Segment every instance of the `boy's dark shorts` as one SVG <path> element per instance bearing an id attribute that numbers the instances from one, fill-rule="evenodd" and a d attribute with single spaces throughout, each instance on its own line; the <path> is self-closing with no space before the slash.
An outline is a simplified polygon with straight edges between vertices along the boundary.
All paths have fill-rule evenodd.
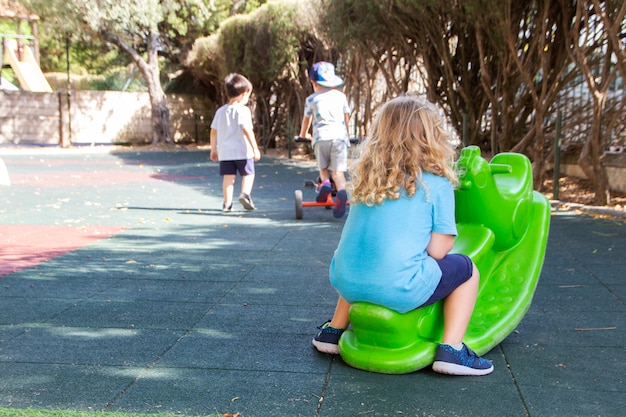
<path id="1" fill-rule="evenodd" d="M 243 176 L 248 175 L 254 175 L 255 171 L 254 158 L 248 158 L 250 159 L 235 160 L 219 161 L 219 174 L 223 176 L 224 175 L 235 175 L 238 173 Z"/>
<path id="2" fill-rule="evenodd" d="M 434 292 L 431 296 L 421 307 L 427 306 L 445 298 L 453 292 L 457 288 L 468 280 L 473 275 L 473 264 L 470 258 L 465 255 L 459 254 L 449 254 L 440 260 L 436 260 L 442 272 L 442 276 L 440 281 Z"/>

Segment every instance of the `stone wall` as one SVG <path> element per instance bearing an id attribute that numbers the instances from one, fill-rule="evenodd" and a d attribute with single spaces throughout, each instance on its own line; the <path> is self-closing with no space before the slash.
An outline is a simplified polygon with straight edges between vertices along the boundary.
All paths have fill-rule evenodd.
<path id="1" fill-rule="evenodd" d="M 626 193 L 626 152 L 622 152 L 618 153 L 609 153 L 605 154 L 603 162 L 609 185 L 609 190 L 618 191 L 622 193 Z M 576 158 L 572 157 L 567 157 L 560 163 L 560 172 L 565 175 L 581 178 L 587 178 L 586 175 L 576 162 Z"/>
<path id="2" fill-rule="evenodd" d="M 68 95 L 66 91 L 51 93 L 38 93 L 19 91 L 0 91 L 0 145 L 8 144 L 23 145 L 69 145 L 128 143 L 135 144 L 151 142 L 152 133 L 149 97 L 147 93 L 139 93 L 104 91 L 73 91 Z M 168 103 L 171 114 L 171 132 L 176 142 L 208 142 L 210 122 L 215 108 L 202 97 L 190 95 L 168 95 Z"/>

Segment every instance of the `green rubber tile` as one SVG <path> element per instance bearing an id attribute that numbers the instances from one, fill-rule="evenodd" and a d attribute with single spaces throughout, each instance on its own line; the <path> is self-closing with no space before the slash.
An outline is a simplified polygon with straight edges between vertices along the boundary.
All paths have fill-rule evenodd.
<path id="1" fill-rule="evenodd" d="M 266 255 L 265 263 L 275 265 L 287 265 L 297 267 L 301 267 L 302 272 L 309 268 L 325 267 L 328 268 L 336 247 L 336 243 L 329 244 L 323 247 L 319 242 L 315 243 L 311 243 L 311 237 L 308 241 L 298 242 L 292 242 L 277 247 Z M 334 242 L 332 239 L 328 241 Z"/>
<path id="2" fill-rule="evenodd" d="M 611 347 L 601 346 L 574 346 L 531 344 L 518 345 L 506 344 L 503 348 L 512 374 L 520 386 L 539 386 L 547 388 L 558 388 L 564 390 L 594 390 L 600 392 L 626 392 L 626 386 L 623 375 L 626 375 L 626 364 L 623 360 L 624 346 Z"/>
<path id="3" fill-rule="evenodd" d="M 165 252 L 157 251 L 148 253 L 134 252 L 118 255 L 114 258 L 106 258 L 106 261 L 101 261 L 103 271 L 100 279 L 113 279 L 179 280 L 218 282 L 220 281 L 229 282 L 238 281 L 244 276 L 255 266 L 255 253 L 241 253 L 235 254 L 209 250 L 210 251 L 201 250 L 191 251 L 187 249 L 183 251 L 169 251 Z M 234 257 L 237 261 L 230 261 Z"/>
<path id="4" fill-rule="evenodd" d="M 542 384 L 534 385 L 522 385 L 521 391 L 529 411 L 529 415 L 585 417 L 592 416 L 622 416 L 626 407 L 626 394 L 622 385 L 620 390 L 610 391 L 599 390 L 594 387 L 594 383 L 590 381 L 585 389 L 574 389 L 567 387 L 546 386 Z"/>
<path id="5" fill-rule="evenodd" d="M 109 284 L 106 279 L 102 280 L 96 280 L 92 279 L 94 275 L 84 274 L 73 270 L 73 267 L 66 265 L 60 267 L 57 260 L 51 269 L 51 261 L 32 267 L 1 278 L 2 286 L 0 290 L 0 300 L 12 298 L 36 298 L 75 299 L 79 300 L 88 298 L 106 289 Z M 59 269 L 51 272 L 52 268 Z M 64 276 L 63 270 L 67 271 Z"/>
<path id="6" fill-rule="evenodd" d="M 71 308 L 74 304 L 75 300 L 47 298 L 19 297 L 10 297 L 2 296 L 0 299 L 0 326 L 5 325 L 14 325 L 19 326 L 28 323 L 38 323 L 45 322 L 57 316 L 63 312 Z M 0 289 L 0 293 L 2 293 L 3 289 Z"/>
<path id="7" fill-rule="evenodd" d="M 621 331 L 626 324 L 626 317 L 623 313 L 609 312 L 599 312 L 573 311 L 566 314 L 547 314 L 541 311 L 531 310 L 526 315 L 515 331 L 503 341 L 502 346 L 508 346 L 509 344 L 528 345 L 540 344 L 558 346 L 595 346 L 600 347 L 608 346 L 613 347 L 626 346 L 626 332 Z"/>
<path id="8" fill-rule="evenodd" d="M 62 326 L 39 325 L 30 327 L 20 336 L 11 340 L 9 345 L 4 347 L 0 351 L 0 362 L 3 366 L 7 363 L 58 364 L 74 365 L 78 367 L 87 365 L 132 366 L 146 367 L 154 363 L 180 337 L 181 333 L 169 330 L 146 330 L 111 328 L 76 327 Z M 40 372 L 48 372 L 45 368 Z"/>
<path id="9" fill-rule="evenodd" d="M 273 263 L 290 265 L 296 262 L 309 266 L 315 266 L 322 262 L 328 267 L 336 249 L 340 236 L 340 230 L 333 230 L 332 233 L 325 232 L 323 238 L 311 236 L 316 233 L 314 229 L 303 232 L 293 232 L 288 235 L 275 246 L 269 255 Z M 329 242 L 327 245 L 319 242 Z"/>
<path id="10" fill-rule="evenodd" d="M 215 370 L 243 370 L 273 372 L 313 373 L 326 372 L 328 359 L 325 355 L 320 355 L 311 345 L 312 335 L 275 332 L 249 332 L 245 333 L 233 327 L 229 330 L 225 330 L 206 328 L 199 328 L 197 332 L 188 333 L 173 347 L 164 356 L 158 365 L 170 368 L 179 368 L 194 367 Z"/>
<path id="11" fill-rule="evenodd" d="M 626 282 L 623 282 L 625 283 L 614 285 L 610 285 L 609 288 L 611 292 L 615 297 L 619 298 L 622 302 L 622 303 L 626 304 Z"/>
<path id="12" fill-rule="evenodd" d="M 600 284 L 598 277 L 591 274 L 587 267 L 578 263 L 570 262 L 564 262 L 552 257 L 546 257 L 538 284 L 540 290 L 544 286 L 562 286 L 560 287 L 587 285 L 596 285 Z"/>
<path id="13" fill-rule="evenodd" d="M 266 282 L 277 281 L 282 284 L 279 285 L 288 284 L 289 280 L 305 279 L 310 286 L 314 286 L 329 285 L 329 269 L 328 264 L 319 265 L 302 268 L 288 264 L 277 264 L 264 262 L 253 267 L 245 276 L 244 281 L 255 282 Z M 297 283 L 302 281 L 294 281 Z"/>
<path id="14" fill-rule="evenodd" d="M 235 287 L 231 293 L 224 297 L 223 302 L 233 304 L 269 304 L 302 305 L 302 300 L 307 300 L 308 305 L 330 305 L 329 314 L 331 314 L 337 301 L 338 295 L 336 291 L 327 283 L 312 286 L 306 275 L 299 275 L 294 272 L 294 277 L 286 279 L 268 280 L 264 282 L 258 281 L 242 281 Z"/>
<path id="15" fill-rule="evenodd" d="M 320 306 L 303 308 L 297 305 L 281 305 L 269 303 L 270 304 L 221 304 L 212 308 L 208 314 L 194 326 L 193 332 L 203 333 L 220 332 L 226 334 L 232 333 L 234 329 L 243 334 L 264 333 L 270 334 L 276 331 L 277 322 L 281 332 L 296 335 L 309 335 L 311 340 L 317 330 L 317 326 L 321 325 L 332 315 L 333 309 L 326 306 Z M 268 317 L 273 318 L 268 321 Z"/>
<path id="16" fill-rule="evenodd" d="M 199 303 L 207 305 L 215 304 L 227 293 L 232 290 L 235 283 L 222 281 L 211 281 L 187 280 L 186 275 L 178 273 L 172 273 L 172 280 L 160 279 L 141 279 L 137 277 L 133 279 L 113 280 L 108 288 L 95 295 L 91 300 L 119 301 L 123 302 L 144 301 L 149 301 L 175 303 Z"/>
<path id="17" fill-rule="evenodd" d="M 384 375 L 355 370 L 338 374 L 333 373 L 323 400 L 319 415 L 325 417 L 352 417 L 357 415 L 374 416 L 502 416 L 527 416 L 523 402 L 513 380 L 507 378 L 508 371 L 496 368 L 494 374 L 481 377 L 455 377 L 437 374 L 429 370 L 420 371 L 403 375 Z"/>
<path id="18" fill-rule="evenodd" d="M 579 311 L 592 312 L 610 311 L 626 313 L 626 305 L 618 299 L 614 297 L 609 288 L 597 282 L 595 285 L 571 284 L 564 284 L 556 286 L 547 286 L 542 283 L 536 291 L 532 301 L 536 306 L 541 306 L 541 310 L 547 313 L 551 313 L 560 314 Z"/>
<path id="19" fill-rule="evenodd" d="M 585 268 L 588 270 L 590 274 L 597 278 L 600 282 L 606 285 L 610 285 L 615 284 L 620 285 L 626 282 L 625 274 L 626 268 L 626 264 L 617 262 L 612 260 L 607 260 L 606 262 L 598 264 L 585 263 Z M 618 257 L 616 254 L 616 260 Z M 625 254 L 623 258 L 626 258 Z"/>
<path id="20" fill-rule="evenodd" d="M 159 366 L 152 369 L 133 384 L 107 409 L 111 411 L 121 411 L 159 413 L 181 413 L 186 415 L 231 414 L 243 417 L 310 417 L 315 415 L 319 400 L 323 393 L 324 382 L 326 377 L 324 373 L 305 373 L 293 372 L 187 368 L 171 368 Z"/>
<path id="21" fill-rule="evenodd" d="M 11 341 L 15 338 L 21 336 L 25 331 L 24 326 L 20 324 L 14 325 L 0 325 L 0 352 L 2 351 L 3 347 L 8 346 Z"/>
<path id="22" fill-rule="evenodd" d="M 0 406 L 12 408 L 55 409 L 68 409 L 84 411 L 100 410 L 104 407 L 130 384 L 143 372 L 143 368 L 136 368 L 129 366 L 78 366 L 70 364 L 16 363 L 6 363 L 0 362 L 0 393 Z"/>
<path id="23" fill-rule="evenodd" d="M 130 329 L 168 329 L 185 330 L 190 328 L 205 315 L 212 304 L 203 302 L 193 303 L 187 302 L 123 300 L 85 300 L 55 317 L 50 323 L 65 326 Z"/>

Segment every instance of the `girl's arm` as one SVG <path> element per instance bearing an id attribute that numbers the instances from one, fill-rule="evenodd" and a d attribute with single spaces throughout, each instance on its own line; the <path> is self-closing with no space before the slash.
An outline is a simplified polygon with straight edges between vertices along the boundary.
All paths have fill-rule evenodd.
<path id="1" fill-rule="evenodd" d="M 430 241 L 426 249 L 428 255 L 435 259 L 442 259 L 452 249 L 455 239 L 454 235 L 443 234 L 432 232 L 431 235 Z"/>

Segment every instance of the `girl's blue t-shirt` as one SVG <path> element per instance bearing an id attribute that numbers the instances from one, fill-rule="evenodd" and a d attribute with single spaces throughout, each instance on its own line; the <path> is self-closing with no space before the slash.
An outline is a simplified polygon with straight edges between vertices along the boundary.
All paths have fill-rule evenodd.
<path id="1" fill-rule="evenodd" d="M 349 303 L 361 301 L 374 303 L 404 313 L 417 308 L 431 297 L 441 278 L 441 271 L 435 260 L 427 255 L 426 250 L 432 232 L 443 234 L 456 235 L 454 191 L 451 183 L 445 178 L 426 173 L 422 175 L 422 185 L 411 199 L 404 193 L 399 200 L 387 200 L 376 206 L 357 204 L 352 205 L 330 267 L 330 282 Z"/>

